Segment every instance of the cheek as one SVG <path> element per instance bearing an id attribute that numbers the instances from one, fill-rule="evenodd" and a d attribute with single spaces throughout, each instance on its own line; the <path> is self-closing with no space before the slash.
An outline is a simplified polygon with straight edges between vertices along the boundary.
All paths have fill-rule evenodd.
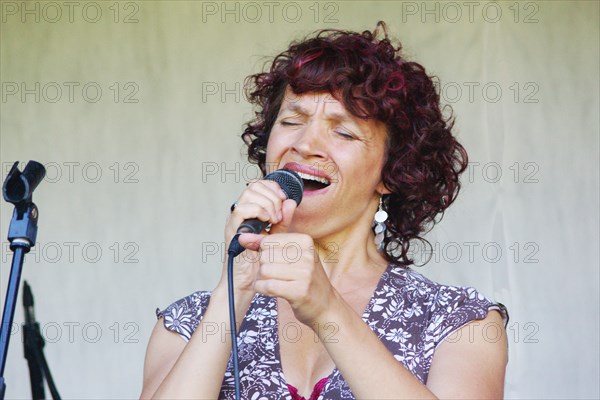
<path id="1" fill-rule="evenodd" d="M 365 168 L 356 171 L 353 177 L 354 185 L 354 190 L 362 196 L 367 200 L 371 198 L 375 193 L 378 189 L 380 183 L 382 179 L 382 171 L 379 169 L 377 164 L 374 163 L 369 165 Z"/>
<path id="2" fill-rule="evenodd" d="M 344 175 L 349 179 L 353 180 L 362 191 L 368 187 L 375 187 L 381 181 L 383 162 L 383 154 L 382 156 L 378 150 L 373 152 L 377 154 L 355 154 L 351 156 L 340 158 L 336 161 L 341 169 L 341 164 L 346 166 Z"/>
<path id="3" fill-rule="evenodd" d="M 266 148 L 266 160 L 268 164 L 271 164 L 278 159 L 279 159 L 285 147 L 281 142 L 277 133 L 272 131 L 269 137 Z"/>
<path id="4" fill-rule="evenodd" d="M 267 144 L 266 149 L 267 153 L 266 156 L 266 160 L 271 162 L 271 166 L 273 163 L 278 164 L 285 155 L 294 145 L 294 136 L 289 134 L 283 130 L 283 132 L 276 127 L 271 130 Z"/>

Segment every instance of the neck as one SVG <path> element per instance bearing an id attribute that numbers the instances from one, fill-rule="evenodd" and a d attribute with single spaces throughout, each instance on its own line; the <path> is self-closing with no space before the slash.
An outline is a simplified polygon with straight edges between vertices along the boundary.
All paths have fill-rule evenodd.
<path id="1" fill-rule="evenodd" d="M 320 260 L 327 275 L 334 287 L 344 286 L 346 282 L 356 282 L 357 277 L 361 280 L 374 275 L 379 277 L 387 267 L 388 262 L 383 255 L 377 252 L 376 247 L 373 242 L 374 238 L 373 234 L 370 229 L 350 229 L 350 235 L 336 234 L 315 241 L 315 243 Z"/>

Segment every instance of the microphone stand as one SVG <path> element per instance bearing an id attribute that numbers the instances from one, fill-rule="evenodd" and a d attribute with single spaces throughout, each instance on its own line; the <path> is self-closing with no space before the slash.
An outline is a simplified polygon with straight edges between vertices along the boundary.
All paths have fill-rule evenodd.
<path id="1" fill-rule="evenodd" d="M 45 343 L 39 329 L 39 325 L 35 320 L 33 312 L 33 297 L 27 281 L 24 281 L 24 287 L 23 302 L 25 313 L 25 324 L 23 324 L 23 334 L 24 356 L 28 362 L 32 395 L 32 399 L 36 400 L 45 398 L 45 394 L 43 382 L 44 373 L 38 349 L 42 349 Z"/>
<path id="2" fill-rule="evenodd" d="M 37 207 L 32 201 L 32 194 L 45 175 L 45 169 L 43 165 L 34 161 L 29 161 L 22 174 L 17 168 L 18 162 L 14 163 L 3 185 L 2 191 L 4 199 L 8 202 L 12 203 L 15 207 L 9 229 L 8 238 L 13 256 L 9 280 L 0 328 L 0 400 L 4 399 L 6 386 L 4 377 L 4 373 L 10 337 L 10 331 L 12 326 L 24 257 L 35 244 L 37 233 L 38 211 Z"/>
<path id="3" fill-rule="evenodd" d="M 44 340 L 40 332 L 39 323 L 36 322 L 33 309 L 34 299 L 30 287 L 26 281 L 24 282 L 23 304 L 25 311 L 25 324 L 23 324 L 24 356 L 28 362 L 32 394 L 32 400 L 39 400 L 45 399 L 44 384 L 45 377 L 53 399 L 60 400 L 60 396 L 56 388 L 43 352 L 43 348 L 45 344 Z"/>

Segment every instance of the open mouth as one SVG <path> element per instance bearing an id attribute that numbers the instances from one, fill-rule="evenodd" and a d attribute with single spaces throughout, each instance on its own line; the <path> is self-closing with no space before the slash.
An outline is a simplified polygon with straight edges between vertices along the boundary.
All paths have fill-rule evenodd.
<path id="1" fill-rule="evenodd" d="M 328 187 L 331 183 L 327 178 L 308 174 L 301 172 L 296 171 L 303 181 L 304 185 L 304 191 L 314 191 L 322 189 Z"/>

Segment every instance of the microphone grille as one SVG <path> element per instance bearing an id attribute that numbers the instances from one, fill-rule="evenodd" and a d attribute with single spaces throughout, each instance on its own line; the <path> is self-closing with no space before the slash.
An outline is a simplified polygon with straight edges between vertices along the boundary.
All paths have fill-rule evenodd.
<path id="1" fill-rule="evenodd" d="M 267 175 L 264 179 L 271 180 L 277 182 L 286 195 L 288 199 L 292 199 L 299 205 L 302 199 L 303 195 L 304 185 L 302 180 L 298 174 L 294 171 L 287 169 L 281 169 L 273 172 Z"/>

